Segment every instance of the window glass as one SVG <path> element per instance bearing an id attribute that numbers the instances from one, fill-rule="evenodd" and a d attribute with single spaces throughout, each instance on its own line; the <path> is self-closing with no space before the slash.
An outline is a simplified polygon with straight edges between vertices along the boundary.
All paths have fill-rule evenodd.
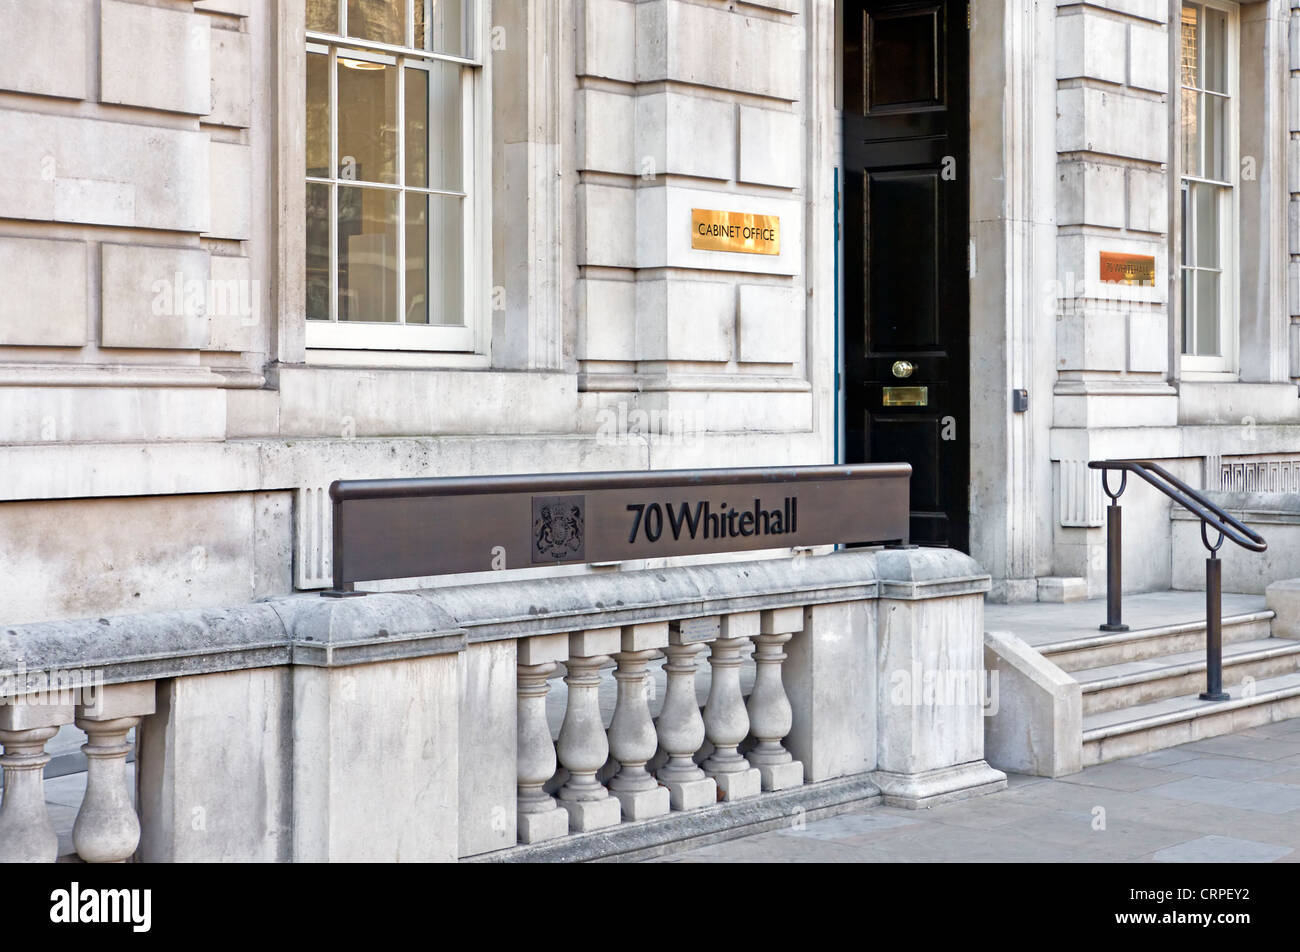
<path id="1" fill-rule="evenodd" d="M 1225 97 L 1202 94 L 1202 106 L 1204 123 L 1202 132 L 1203 154 L 1200 172 L 1202 177 L 1222 181 L 1227 179 L 1227 172 L 1225 159 L 1226 113 L 1228 103 Z"/>
<path id="2" fill-rule="evenodd" d="M 307 57 L 306 69 L 307 81 L 306 140 L 306 174 L 310 177 L 328 177 L 330 164 L 330 137 L 331 129 L 329 83 L 329 58 L 327 54 L 310 52 Z"/>
<path id="3" fill-rule="evenodd" d="M 1226 42 L 1227 36 L 1226 17 L 1222 11 L 1213 9 L 1205 9 L 1204 14 L 1202 67 L 1204 74 L 1203 88 L 1220 93 L 1227 93 L 1227 55 Z"/>
<path id="4" fill-rule="evenodd" d="M 1231 354 L 1235 314 L 1232 234 L 1234 227 L 1235 146 L 1231 138 L 1234 119 L 1231 85 L 1234 73 L 1230 15 L 1224 10 L 1207 4 L 1185 4 L 1182 8 L 1180 39 L 1180 156 L 1182 163 L 1182 296 L 1183 353 L 1191 357 L 1226 358 Z"/>
<path id="5" fill-rule="evenodd" d="M 306 187 L 306 315 L 308 319 L 329 320 L 331 310 L 330 245 L 331 193 L 329 185 L 309 182 Z"/>
<path id="6" fill-rule="evenodd" d="M 473 53 L 469 30 L 472 19 L 472 7 L 469 1 L 459 3 L 446 0 L 414 0 L 414 47 L 456 56 L 469 56 Z"/>
<path id="7" fill-rule="evenodd" d="M 439 58 L 447 52 L 466 53 L 473 46 L 465 40 L 470 8 L 468 0 L 347 0 L 340 4 L 308 4 L 308 28 L 323 33 L 344 32 L 354 40 L 315 38 L 308 44 L 306 72 L 306 308 L 311 325 L 332 324 L 325 346 L 351 347 L 356 336 L 341 325 L 373 325 L 373 334 L 394 334 L 383 326 L 466 328 L 465 295 L 467 220 L 471 175 L 464 158 L 469 135 L 468 91 L 477 66 Z M 420 347 L 425 340 L 447 341 L 450 349 L 464 349 L 468 335 L 429 330 L 394 338 L 400 347 Z M 389 51 L 361 47 L 356 38 L 402 47 Z M 338 10 L 346 11 L 346 22 L 339 22 Z"/>
<path id="8" fill-rule="evenodd" d="M 373 188 L 340 186 L 338 192 L 338 305 L 339 321 L 398 322 L 396 260 L 397 262 L 398 192 Z"/>
<path id="9" fill-rule="evenodd" d="M 306 15 L 306 29 L 310 31 L 334 34 L 338 34 L 338 0 L 307 0 Z"/>
<path id="10" fill-rule="evenodd" d="M 1198 184 L 1193 186 L 1195 198 L 1193 213 L 1195 217 L 1195 237 L 1193 265 L 1203 268 L 1218 268 L 1220 264 L 1220 197 L 1218 188 L 1212 185 Z"/>
<path id="11" fill-rule="evenodd" d="M 368 61 L 339 52 L 337 74 L 339 107 L 338 129 L 339 177 L 346 180 L 397 184 L 397 67 Z"/>
<path id="12" fill-rule="evenodd" d="M 399 0 L 347 0 L 347 36 L 398 46 L 406 46 L 405 13 L 405 3 Z"/>

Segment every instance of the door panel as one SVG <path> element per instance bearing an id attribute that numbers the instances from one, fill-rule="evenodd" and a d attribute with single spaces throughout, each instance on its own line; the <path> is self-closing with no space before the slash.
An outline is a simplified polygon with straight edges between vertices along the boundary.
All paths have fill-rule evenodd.
<path id="1" fill-rule="evenodd" d="M 866 172 L 866 223 L 870 254 L 867 259 L 870 312 L 873 316 L 872 339 L 876 350 L 896 351 L 904 348 L 933 347 L 937 341 L 938 277 L 933 245 L 938 228 L 938 176 L 932 169 Z"/>
<path id="2" fill-rule="evenodd" d="M 966 270 L 968 227 L 967 141 L 968 137 L 966 3 L 845 0 L 845 233 L 846 440 L 849 461 L 904 461 L 912 464 L 912 542 L 966 548 L 968 541 L 968 281 Z"/>

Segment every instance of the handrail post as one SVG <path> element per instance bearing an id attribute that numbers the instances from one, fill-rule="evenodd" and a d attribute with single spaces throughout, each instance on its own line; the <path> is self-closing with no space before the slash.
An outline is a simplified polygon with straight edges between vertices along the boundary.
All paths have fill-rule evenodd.
<path id="1" fill-rule="evenodd" d="M 1124 488 L 1124 481 L 1117 493 L 1111 494 L 1106 479 L 1106 474 L 1103 470 L 1103 486 L 1111 501 L 1107 509 L 1107 622 L 1100 626 L 1100 630 L 1110 632 L 1120 632 L 1130 630 L 1122 621 L 1122 514 L 1118 499 Z"/>
<path id="2" fill-rule="evenodd" d="M 1217 549 L 1212 549 L 1206 562 L 1207 654 L 1207 690 L 1198 696 L 1203 700 L 1216 701 L 1228 700 L 1230 695 L 1222 689 L 1222 561 L 1217 558 Z"/>

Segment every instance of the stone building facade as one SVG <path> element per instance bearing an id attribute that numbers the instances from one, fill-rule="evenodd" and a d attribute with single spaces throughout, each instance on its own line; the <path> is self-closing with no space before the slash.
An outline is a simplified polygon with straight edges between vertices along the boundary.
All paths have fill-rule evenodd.
<path id="1" fill-rule="evenodd" d="M 852 291 L 873 238 L 854 239 L 845 190 L 855 171 L 852 112 L 872 112 L 846 83 L 853 55 L 937 82 L 934 110 L 968 95 L 964 150 L 941 156 L 932 179 L 966 195 L 943 233 L 959 255 L 961 366 L 944 384 L 959 410 L 907 445 L 920 481 L 945 466 L 934 447 L 952 443 L 968 472 L 965 494 L 945 501 L 1002 601 L 1098 594 L 1105 582 L 1102 496 L 1088 459 L 1149 456 L 1209 490 L 1281 472 L 1300 456 L 1300 10 L 1287 1 L 1011 0 L 864 5 L 860 0 L 415 0 L 0 0 L 0 26 L 12 52 L 0 64 L 0 536 L 0 622 L 21 623 L 154 611 L 221 608 L 329 584 L 328 486 L 333 479 L 824 463 L 872 456 L 852 439 L 855 390 L 886 384 L 851 364 Z M 1169 508 L 1143 496 L 1130 504 L 1130 588 L 1166 589 L 1178 581 Z M 766 255 L 702 249 L 691 239 L 695 209 L 779 219 L 779 251 Z M 1140 258 L 1127 284 L 1104 280 L 1116 254 Z"/>

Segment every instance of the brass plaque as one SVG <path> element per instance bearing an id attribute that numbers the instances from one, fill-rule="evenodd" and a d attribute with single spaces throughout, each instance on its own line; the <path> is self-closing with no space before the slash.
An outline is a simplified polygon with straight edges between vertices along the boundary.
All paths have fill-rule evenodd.
<path id="1" fill-rule="evenodd" d="M 1125 285 L 1154 287 L 1156 272 L 1154 256 L 1107 252 L 1100 252 L 1100 280 L 1104 283 L 1120 283 Z"/>
<path id="2" fill-rule="evenodd" d="M 883 406 L 890 407 L 928 407 L 928 387 L 883 387 Z"/>
<path id="3" fill-rule="evenodd" d="M 692 249 L 768 255 L 780 255 L 780 216 L 771 216 L 702 209 L 692 209 Z"/>

